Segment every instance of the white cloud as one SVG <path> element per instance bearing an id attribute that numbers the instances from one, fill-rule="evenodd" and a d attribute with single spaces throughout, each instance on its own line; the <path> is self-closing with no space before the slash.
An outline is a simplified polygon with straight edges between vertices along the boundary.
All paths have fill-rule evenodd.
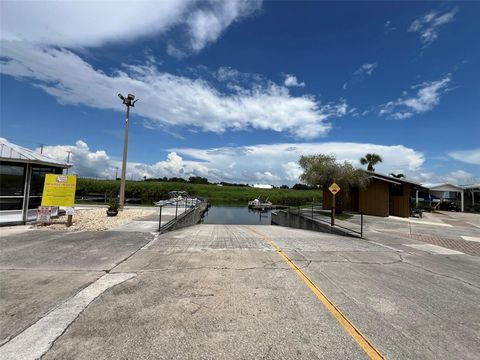
<path id="1" fill-rule="evenodd" d="M 449 156 L 458 161 L 476 165 L 480 165 L 480 148 L 476 149 L 470 150 L 457 151 L 453 151 L 448 153 Z"/>
<path id="2" fill-rule="evenodd" d="M 422 171 L 420 172 L 414 173 L 409 177 L 413 180 L 421 183 L 428 187 L 434 185 L 436 185 L 444 183 L 448 183 L 456 185 L 465 185 L 477 183 L 480 181 L 480 177 L 470 173 L 463 170 L 458 170 L 443 174 L 439 174 L 431 172 L 426 172 Z"/>
<path id="3" fill-rule="evenodd" d="M 83 177 L 110 179 L 114 178 L 117 173 L 120 177 L 121 169 L 121 161 L 113 160 L 102 150 L 91 151 L 88 145 L 83 140 L 79 140 L 73 145 L 44 146 L 43 151 L 44 155 L 60 160 L 65 161 L 67 157 L 67 151 L 71 151 L 70 161 L 73 165 L 69 173 L 78 174 Z M 148 178 L 157 177 L 182 177 L 187 178 L 191 176 L 211 176 L 210 170 L 199 162 L 185 161 L 178 155 L 174 152 L 170 152 L 167 156 L 166 160 L 151 164 L 128 162 L 127 167 L 127 178 L 140 179 L 147 175 Z"/>
<path id="4" fill-rule="evenodd" d="M 96 108 L 124 111 L 116 93 L 133 93 L 141 100 L 134 109 L 135 113 L 162 124 L 176 126 L 188 125 L 207 131 L 220 133 L 228 129 L 239 130 L 254 128 L 280 132 L 287 131 L 294 136 L 302 138 L 313 138 L 324 135 L 328 132 L 331 126 L 327 120 L 333 117 L 346 115 L 347 106 L 344 101 L 334 104 L 322 104 L 312 96 L 292 96 L 286 87 L 276 85 L 270 82 L 263 86 L 254 85 L 251 89 L 239 87 L 237 92 L 232 94 L 221 93 L 205 81 L 161 72 L 152 64 L 140 65 L 127 65 L 110 75 L 94 68 L 73 52 L 63 49 L 41 48 L 20 42 L 2 41 L 1 73 L 27 79 L 33 84 L 53 96 L 62 104 L 83 105 Z"/>
<path id="5" fill-rule="evenodd" d="M 186 49 L 179 49 L 172 44 L 168 53 L 174 53 L 173 49 L 177 48 L 176 55 L 187 50 L 196 52 L 217 39 L 226 28 L 236 21 L 253 13 L 261 7 L 261 0 L 246 1 L 242 0 L 217 1 L 211 0 L 199 1 L 191 0 L 144 0 L 119 2 L 107 1 L 91 1 L 87 3 L 79 1 L 1 1 L 0 39 L 24 41 L 45 46 L 50 45 L 69 48 L 94 47 L 111 42 L 128 42 L 140 37 L 162 35 L 177 29 L 185 36 L 180 36 L 179 45 L 187 44 Z"/>
<path id="6" fill-rule="evenodd" d="M 392 25 L 392 21 L 390 20 L 388 20 L 384 23 L 385 33 L 388 33 L 397 29 L 396 27 Z"/>
<path id="7" fill-rule="evenodd" d="M 447 183 L 459 184 L 470 184 L 474 182 L 474 178 L 473 174 L 470 173 L 463 170 L 458 170 L 449 173 L 444 176 L 445 179 Z"/>
<path id="8" fill-rule="evenodd" d="M 32 84 L 53 96 L 62 104 L 82 105 L 103 109 L 123 110 L 115 95 L 120 92 L 133 93 L 141 100 L 134 112 L 150 120 L 149 126 L 158 125 L 189 126 L 192 131 L 196 129 L 221 133 L 228 130 L 260 129 L 287 132 L 296 137 L 311 138 L 325 135 L 332 126 L 327 122 L 332 117 L 346 115 L 346 102 L 322 104 L 311 95 L 292 96 L 287 88 L 259 78 L 256 74 L 247 75 L 232 69 L 238 76 L 229 80 L 225 85 L 228 93 L 217 90 L 211 83 L 197 76 L 193 79 L 158 71 L 152 57 L 148 56 L 145 65 L 124 65 L 110 73 L 94 68 L 71 49 L 97 46 L 116 41 L 128 42 L 138 37 L 159 34 L 167 34 L 171 29 L 182 28 L 184 36 L 172 36 L 166 51 L 173 56 L 183 57 L 192 51 L 197 51 L 218 38 L 225 29 L 236 21 L 254 13 L 261 7 L 261 0 L 200 1 L 186 0 L 166 0 L 161 2 L 147 1 L 115 4 L 105 1 L 89 2 L 87 6 L 80 2 L 2 2 L 0 72 L 4 74 L 29 80 Z"/>
<path id="9" fill-rule="evenodd" d="M 189 27 L 190 41 L 190 45 L 192 49 L 197 51 L 205 47 L 208 43 L 216 41 L 223 31 L 234 22 L 239 20 L 244 17 L 252 14 L 260 8 L 262 2 L 258 0 L 239 0 L 235 1 L 220 1 L 212 2 L 211 6 L 199 9 L 195 11 L 187 17 L 186 23 Z"/>
<path id="10" fill-rule="evenodd" d="M 183 155 L 197 159 L 204 165 L 215 168 L 218 174 L 224 174 L 224 169 L 228 169 L 225 179 L 230 181 L 249 182 L 256 179 L 251 174 L 263 174 L 267 172 L 281 180 L 270 182 L 275 184 L 299 182 L 298 177 L 302 172 L 297 163 L 301 155 L 317 154 L 318 153 L 335 154 L 339 161 L 348 161 L 356 166 L 360 167 L 359 159 L 367 153 L 372 152 L 380 154 L 385 161 L 377 166 L 377 171 L 387 173 L 399 168 L 412 171 L 418 170 L 424 162 L 424 158 L 422 154 L 401 145 L 390 146 L 356 143 L 341 143 L 327 142 L 325 143 L 290 143 L 266 145 L 262 144 L 242 147 L 226 147 L 214 149 L 190 149 L 180 148 L 171 150 Z M 233 168 L 229 167 L 232 162 L 236 163 Z"/>
<path id="11" fill-rule="evenodd" d="M 384 162 L 376 166 L 378 172 L 387 173 L 400 170 L 414 172 L 419 171 L 424 161 L 424 157 L 421 153 L 401 145 L 390 146 L 356 143 L 291 143 L 266 145 L 262 144 L 249 146 L 205 149 L 186 148 L 170 149 L 167 159 L 153 164 L 136 163 L 128 162 L 127 178 L 141 179 L 145 176 L 152 178 L 177 176 L 187 178 L 191 176 L 205 176 L 211 181 L 224 181 L 246 183 L 260 182 L 278 185 L 299 182 L 298 177 L 302 172 L 297 163 L 301 155 L 315 154 L 320 153 L 335 154 L 339 161 L 349 161 L 360 168 L 358 159 L 368 152 L 374 152 L 383 156 Z M 103 150 L 92 151 L 84 141 L 78 141 L 75 145 L 44 146 L 44 153 L 58 159 L 65 160 L 67 150 L 72 151 L 73 172 L 85 177 L 114 178 L 117 166 L 120 174 L 121 161 L 112 160 Z M 195 159 L 187 161 L 182 158 L 186 156 Z"/>
<path id="12" fill-rule="evenodd" d="M 376 62 L 374 63 L 366 63 L 362 65 L 359 69 L 355 71 L 354 75 L 362 77 L 366 75 L 371 75 L 376 68 L 377 68 L 378 64 Z"/>
<path id="13" fill-rule="evenodd" d="M 343 84 L 342 88 L 345 90 L 348 88 L 349 84 L 353 84 L 358 83 L 365 79 L 365 77 L 372 75 L 373 71 L 378 67 L 378 62 L 373 62 L 375 63 L 367 63 L 363 64 L 355 71 L 351 77 L 351 79 Z"/>
<path id="14" fill-rule="evenodd" d="M 187 53 L 179 49 L 174 45 L 172 44 L 168 44 L 166 50 L 168 55 L 169 55 L 178 59 L 182 59 L 186 57 L 187 55 Z"/>
<path id="15" fill-rule="evenodd" d="M 44 146 L 43 150 L 43 154 L 49 157 L 62 161 L 66 161 L 67 159 L 68 152 L 71 152 L 70 157 L 70 163 L 74 164 L 72 171 L 86 177 L 99 177 L 103 178 L 108 177 L 111 173 L 115 174 L 113 163 L 109 156 L 103 150 L 91 151 L 88 145 L 83 140 L 79 140 L 73 145 Z"/>
<path id="16" fill-rule="evenodd" d="M 303 82 L 299 82 L 295 75 L 289 74 L 285 74 L 285 76 L 284 85 L 287 87 L 305 87 L 305 83 Z"/>
<path id="17" fill-rule="evenodd" d="M 451 81 L 450 75 L 446 75 L 444 78 L 437 81 L 426 82 L 411 87 L 411 89 L 418 89 L 415 95 L 409 95 L 405 91 L 403 96 L 396 100 L 392 101 L 380 106 L 380 115 L 387 115 L 392 118 L 397 119 L 405 119 L 417 114 L 432 110 L 435 106 L 439 104 L 441 95 L 446 92 Z"/>
<path id="18" fill-rule="evenodd" d="M 428 13 L 422 17 L 413 21 L 407 31 L 412 32 L 419 33 L 421 41 L 425 46 L 427 46 L 437 39 L 439 30 L 445 25 L 452 21 L 453 21 L 454 17 L 458 10 L 458 8 L 454 8 L 446 12 L 441 13 L 437 11 L 432 11 Z"/>

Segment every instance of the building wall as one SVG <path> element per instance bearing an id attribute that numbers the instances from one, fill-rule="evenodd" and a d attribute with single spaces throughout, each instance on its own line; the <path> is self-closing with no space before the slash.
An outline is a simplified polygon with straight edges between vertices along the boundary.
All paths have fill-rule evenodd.
<path id="1" fill-rule="evenodd" d="M 410 217 L 410 196 L 411 186 L 405 183 L 401 185 L 402 187 L 402 195 L 394 195 L 394 193 L 390 192 L 390 215 L 394 216 L 405 217 Z"/>
<path id="2" fill-rule="evenodd" d="M 351 189 L 347 195 L 344 190 L 340 190 L 340 192 L 335 196 L 340 199 L 341 203 L 341 208 L 342 210 L 358 212 L 359 208 L 358 206 L 359 198 L 359 194 L 357 189 Z M 332 199 L 333 195 L 328 189 L 328 187 L 324 187 L 323 190 L 323 206 L 322 204 L 323 209 L 330 210 L 332 206 Z"/>
<path id="3" fill-rule="evenodd" d="M 373 180 L 368 184 L 367 188 L 359 193 L 359 211 L 366 215 L 380 216 L 385 217 L 389 216 L 389 183 L 375 179 L 371 179 Z"/>
<path id="4" fill-rule="evenodd" d="M 341 199 L 343 210 L 359 212 L 369 215 L 386 217 L 390 215 L 402 217 L 410 217 L 410 193 L 412 189 L 410 184 L 402 183 L 399 188 L 396 188 L 397 191 L 391 190 L 392 185 L 390 183 L 376 179 L 372 179 L 365 189 L 361 191 L 354 189 L 346 196 L 345 192 L 341 191 L 335 195 Z M 332 195 L 326 186 L 323 190 L 323 209 L 331 210 L 332 199 Z M 400 194 L 398 190 L 401 190 Z"/>

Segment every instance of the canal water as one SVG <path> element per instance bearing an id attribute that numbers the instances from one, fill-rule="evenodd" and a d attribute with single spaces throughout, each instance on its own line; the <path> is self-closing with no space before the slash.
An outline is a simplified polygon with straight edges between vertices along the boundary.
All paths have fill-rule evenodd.
<path id="1" fill-rule="evenodd" d="M 240 225 L 238 224 L 247 225 L 270 225 L 271 221 L 271 211 L 269 210 L 262 212 L 250 209 L 245 206 L 211 206 L 204 216 L 203 223 L 208 224 L 229 224 Z"/>

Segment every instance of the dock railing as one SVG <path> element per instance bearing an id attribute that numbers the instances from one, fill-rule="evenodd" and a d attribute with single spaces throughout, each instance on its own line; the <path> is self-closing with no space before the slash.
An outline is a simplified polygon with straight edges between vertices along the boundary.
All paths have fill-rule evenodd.
<path id="1" fill-rule="evenodd" d="M 198 222 L 197 220 L 202 214 L 209 204 L 206 201 L 194 198 L 183 198 L 185 199 L 172 200 L 160 202 L 154 205 L 159 208 L 159 220 L 158 231 L 161 233 L 176 228 L 180 221 L 184 226 L 193 225 L 193 222 Z M 173 212 L 168 214 L 164 211 L 167 207 L 172 210 L 175 209 L 174 216 Z M 191 225 L 188 221 L 184 220 L 193 215 L 195 215 Z M 167 222 L 162 225 L 162 220 Z M 193 214 L 193 212 L 200 212 L 197 214 Z"/>
<path id="2" fill-rule="evenodd" d="M 331 210 L 325 210 L 321 203 L 312 203 L 294 206 L 289 206 L 284 209 L 288 214 L 293 214 L 310 220 L 313 222 L 318 222 L 327 225 L 331 227 Z M 343 212 L 334 214 L 335 222 L 333 228 L 338 228 L 350 232 L 354 235 L 363 238 L 364 224 L 363 214 L 361 213 L 348 212 L 342 211 Z"/>

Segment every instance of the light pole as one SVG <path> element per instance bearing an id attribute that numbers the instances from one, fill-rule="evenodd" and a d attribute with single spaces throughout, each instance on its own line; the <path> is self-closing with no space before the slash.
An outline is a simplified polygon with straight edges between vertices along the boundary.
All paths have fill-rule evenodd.
<path id="1" fill-rule="evenodd" d="M 67 161 L 68 164 L 70 161 L 70 154 L 73 152 L 69 150 L 65 152 L 69 153 L 68 154 Z M 69 169 L 67 167 L 66 172 L 67 176 L 68 174 Z"/>
<path id="2" fill-rule="evenodd" d="M 124 142 L 123 157 L 121 178 L 120 195 L 119 206 L 120 210 L 123 210 L 125 201 L 125 190 L 126 168 L 127 157 L 128 139 L 128 128 L 130 112 L 130 107 L 134 107 L 135 103 L 139 100 L 134 100 L 136 96 L 130 94 L 126 97 L 119 93 L 118 96 L 122 101 L 125 106 L 127 107 L 125 125 L 125 131 Z"/>

